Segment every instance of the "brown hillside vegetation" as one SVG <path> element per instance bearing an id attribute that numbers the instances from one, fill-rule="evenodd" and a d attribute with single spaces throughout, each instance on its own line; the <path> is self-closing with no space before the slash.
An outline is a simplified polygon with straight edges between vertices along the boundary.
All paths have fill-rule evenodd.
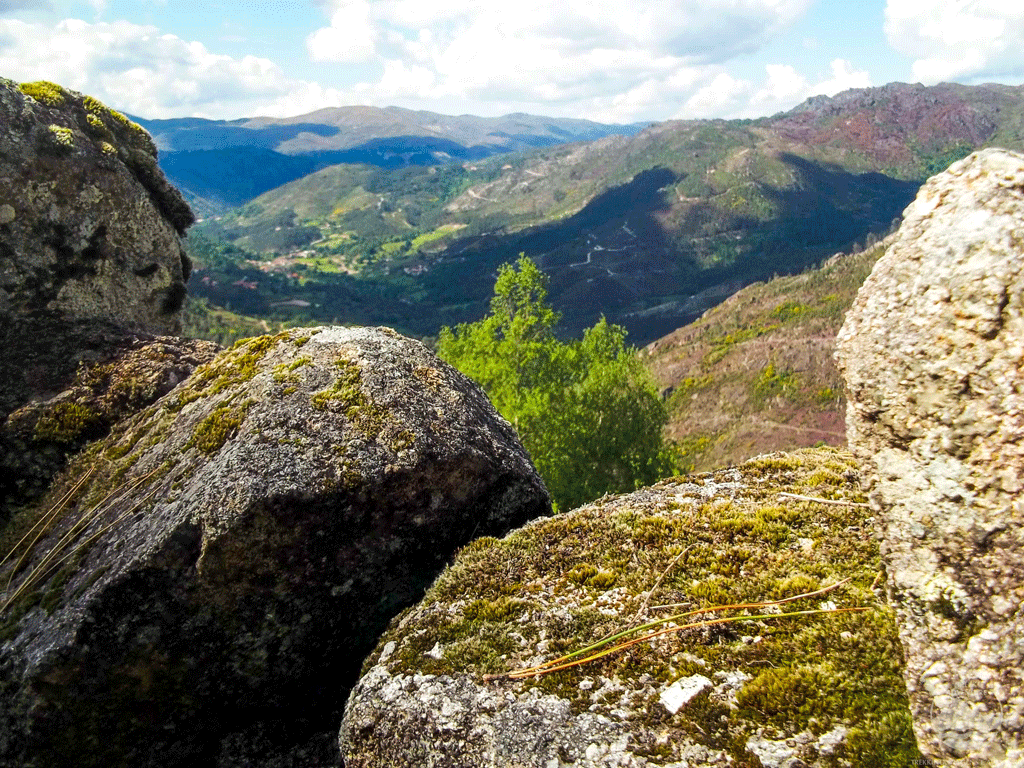
<path id="1" fill-rule="evenodd" d="M 669 402 L 668 436 L 679 442 L 685 452 L 684 467 L 698 472 L 733 465 L 758 454 L 821 444 L 845 446 L 843 385 L 833 359 L 835 336 L 861 284 L 885 249 L 884 241 L 857 253 L 837 255 L 817 269 L 748 286 L 692 323 L 647 346 L 641 354 Z"/>

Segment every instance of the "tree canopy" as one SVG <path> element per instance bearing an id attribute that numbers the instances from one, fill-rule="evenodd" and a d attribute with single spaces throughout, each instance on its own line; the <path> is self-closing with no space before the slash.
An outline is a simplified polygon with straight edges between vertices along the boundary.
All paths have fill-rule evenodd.
<path id="1" fill-rule="evenodd" d="M 546 277 L 528 258 L 521 257 L 517 263 L 500 267 L 488 316 L 476 322 L 441 329 L 437 354 L 483 386 L 498 411 L 514 426 L 548 487 L 557 509 L 567 510 L 607 493 L 631 491 L 676 471 L 674 453 L 661 434 L 668 414 L 649 376 L 632 348 L 625 345 L 626 330 L 602 320 L 586 331 L 581 341 L 561 342 L 554 333 L 560 316 L 547 304 Z"/>

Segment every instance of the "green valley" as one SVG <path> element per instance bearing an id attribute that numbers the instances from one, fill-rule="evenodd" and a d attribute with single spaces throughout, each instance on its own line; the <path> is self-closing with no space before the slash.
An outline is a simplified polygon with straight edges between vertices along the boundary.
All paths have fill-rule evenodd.
<path id="1" fill-rule="evenodd" d="M 635 136 L 609 136 L 585 143 L 551 146 L 470 161 L 389 169 L 363 165 L 333 165 L 266 193 L 237 209 L 203 221 L 193 239 L 207 239 L 233 257 L 234 271 L 213 274 L 200 254 L 192 292 L 251 314 L 359 324 L 386 324 L 416 336 L 433 336 L 440 327 L 482 317 L 498 266 L 526 254 L 548 274 L 552 304 L 563 315 L 562 333 L 575 336 L 602 316 L 628 329 L 633 343 L 645 344 L 689 322 L 745 284 L 806 269 L 868 237 L 886 233 L 930 172 L 975 148 L 993 143 L 1023 147 L 1020 86 L 893 86 L 812 99 L 788 113 L 753 121 L 672 121 L 651 126 Z"/>

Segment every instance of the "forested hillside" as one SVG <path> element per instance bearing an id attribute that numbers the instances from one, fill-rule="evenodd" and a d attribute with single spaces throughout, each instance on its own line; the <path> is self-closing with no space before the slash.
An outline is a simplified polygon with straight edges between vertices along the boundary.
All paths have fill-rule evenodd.
<path id="1" fill-rule="evenodd" d="M 884 241 L 857 253 L 837 255 L 817 269 L 748 286 L 694 322 L 654 342 L 642 351 L 641 358 L 663 390 L 670 419 L 665 434 L 681 446 L 683 468 L 700 471 L 733 465 L 763 452 L 822 444 L 845 446 L 843 385 L 834 360 L 835 337 L 861 285 L 884 250 Z"/>
<path id="2" fill-rule="evenodd" d="M 511 114 L 492 119 L 469 115 L 451 116 L 394 107 L 351 106 L 325 109 L 291 118 L 256 118 L 226 121 L 191 118 L 136 120 L 151 133 L 161 152 L 160 165 L 169 178 L 182 192 L 199 215 L 213 215 L 243 204 L 259 194 L 333 164 L 362 163 L 385 168 L 396 168 L 478 159 L 498 153 L 599 138 L 611 134 L 635 134 L 643 125 L 609 125 L 586 120 Z"/>
<path id="3" fill-rule="evenodd" d="M 993 143 L 1022 148 L 1022 88 L 1005 86 L 912 86 L 896 84 L 812 99 L 788 113 L 755 121 L 675 121 L 655 125 L 633 137 L 620 136 L 447 165 L 415 166 L 394 170 L 348 165 L 330 167 L 265 194 L 229 214 L 204 222 L 198 231 L 240 268 L 233 272 L 198 271 L 192 289 L 216 303 L 230 301 L 255 314 L 303 314 L 317 320 L 390 325 L 418 336 L 433 336 L 439 327 L 482 317 L 498 266 L 526 254 L 549 275 L 552 302 L 563 317 L 562 332 L 575 335 L 602 316 L 629 329 L 631 342 L 645 344 L 691 321 L 744 284 L 804 269 L 869 237 L 886 233 L 927 176 L 975 148 Z M 219 293 L 212 291 L 203 278 L 218 281 Z M 241 281 L 259 286 L 223 288 Z"/>

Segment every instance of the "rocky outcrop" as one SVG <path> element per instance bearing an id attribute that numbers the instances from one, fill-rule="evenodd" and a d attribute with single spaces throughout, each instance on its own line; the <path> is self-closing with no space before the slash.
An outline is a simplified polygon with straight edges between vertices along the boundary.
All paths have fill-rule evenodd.
<path id="1" fill-rule="evenodd" d="M 874 590 L 879 574 L 879 554 L 852 458 L 833 449 L 761 456 L 736 469 L 673 480 L 528 525 L 501 540 L 482 538 L 465 548 L 417 606 L 394 620 L 369 657 L 347 704 L 340 740 L 346 768 L 392 767 L 501 768 L 544 766 L 568 768 L 758 765 L 774 767 L 906 765 L 919 756 L 913 741 L 893 614 Z M 702 618 L 719 619 L 740 614 L 736 620 L 661 634 L 590 662 L 537 677 L 509 678 L 504 673 L 545 663 L 646 622 L 650 631 L 683 627 Z M 845 579 L 851 580 L 832 593 L 771 605 L 751 605 L 810 593 Z M 741 603 L 737 610 L 695 616 L 688 613 L 729 603 Z M 856 612 L 781 615 L 839 607 L 867 608 Z"/>
<path id="2" fill-rule="evenodd" d="M 94 99 L 49 83 L 17 84 L 0 78 L 0 527 L 9 515 L 49 481 L 76 446 L 64 439 L 36 444 L 21 426 L 4 422 L 5 417 L 31 401 L 44 401 L 61 396 L 58 420 L 70 414 L 67 403 L 77 397 L 65 392 L 87 368 L 112 365 L 118 356 L 157 335 L 176 332 L 190 266 L 180 237 L 194 218 L 181 197 L 167 182 L 156 165 L 156 150 L 147 132 Z M 146 390 L 155 378 L 183 378 L 187 373 L 178 362 L 192 360 L 196 349 L 185 344 L 162 373 L 152 373 L 140 387 Z M 88 427 L 80 434 L 95 437 L 116 417 L 113 409 L 87 417 Z M 153 351 L 178 344 L 164 338 Z"/>
<path id="3" fill-rule="evenodd" d="M 901 638 L 906 650 L 906 676 L 919 744 L 925 755 L 939 764 L 1009 768 L 1024 763 L 1024 622 L 1020 611 L 1024 594 L 1024 304 L 1024 156 L 1001 150 L 985 150 L 962 160 L 928 182 L 906 212 L 903 227 L 863 287 L 839 336 L 839 360 L 845 371 L 849 403 L 847 427 L 851 447 L 870 464 L 889 584 L 898 606 Z"/>
<path id="4" fill-rule="evenodd" d="M 330 328 L 295 330 L 250 341 L 220 355 L 175 389 L 78 456 L 39 511 L 8 538 L 29 534 L 0 572 L 5 591 L 0 619 L 0 766 L 323 766 L 337 761 L 336 733 L 345 697 L 363 658 L 395 612 L 415 601 L 457 547 L 480 535 L 499 534 L 551 510 L 547 493 L 512 430 L 477 387 L 421 346 L 388 330 Z"/>
<path id="5" fill-rule="evenodd" d="M 3 79 L 0 83 L 0 151 L 0 256 L 4 263 L 0 311 L 3 316 L 36 312 L 55 312 L 74 317 L 103 319 L 157 333 L 177 330 L 177 312 L 184 297 L 188 266 L 179 237 L 194 219 L 180 195 L 166 181 L 156 165 L 156 150 L 148 133 L 94 99 L 47 82 L 19 85 Z"/>

